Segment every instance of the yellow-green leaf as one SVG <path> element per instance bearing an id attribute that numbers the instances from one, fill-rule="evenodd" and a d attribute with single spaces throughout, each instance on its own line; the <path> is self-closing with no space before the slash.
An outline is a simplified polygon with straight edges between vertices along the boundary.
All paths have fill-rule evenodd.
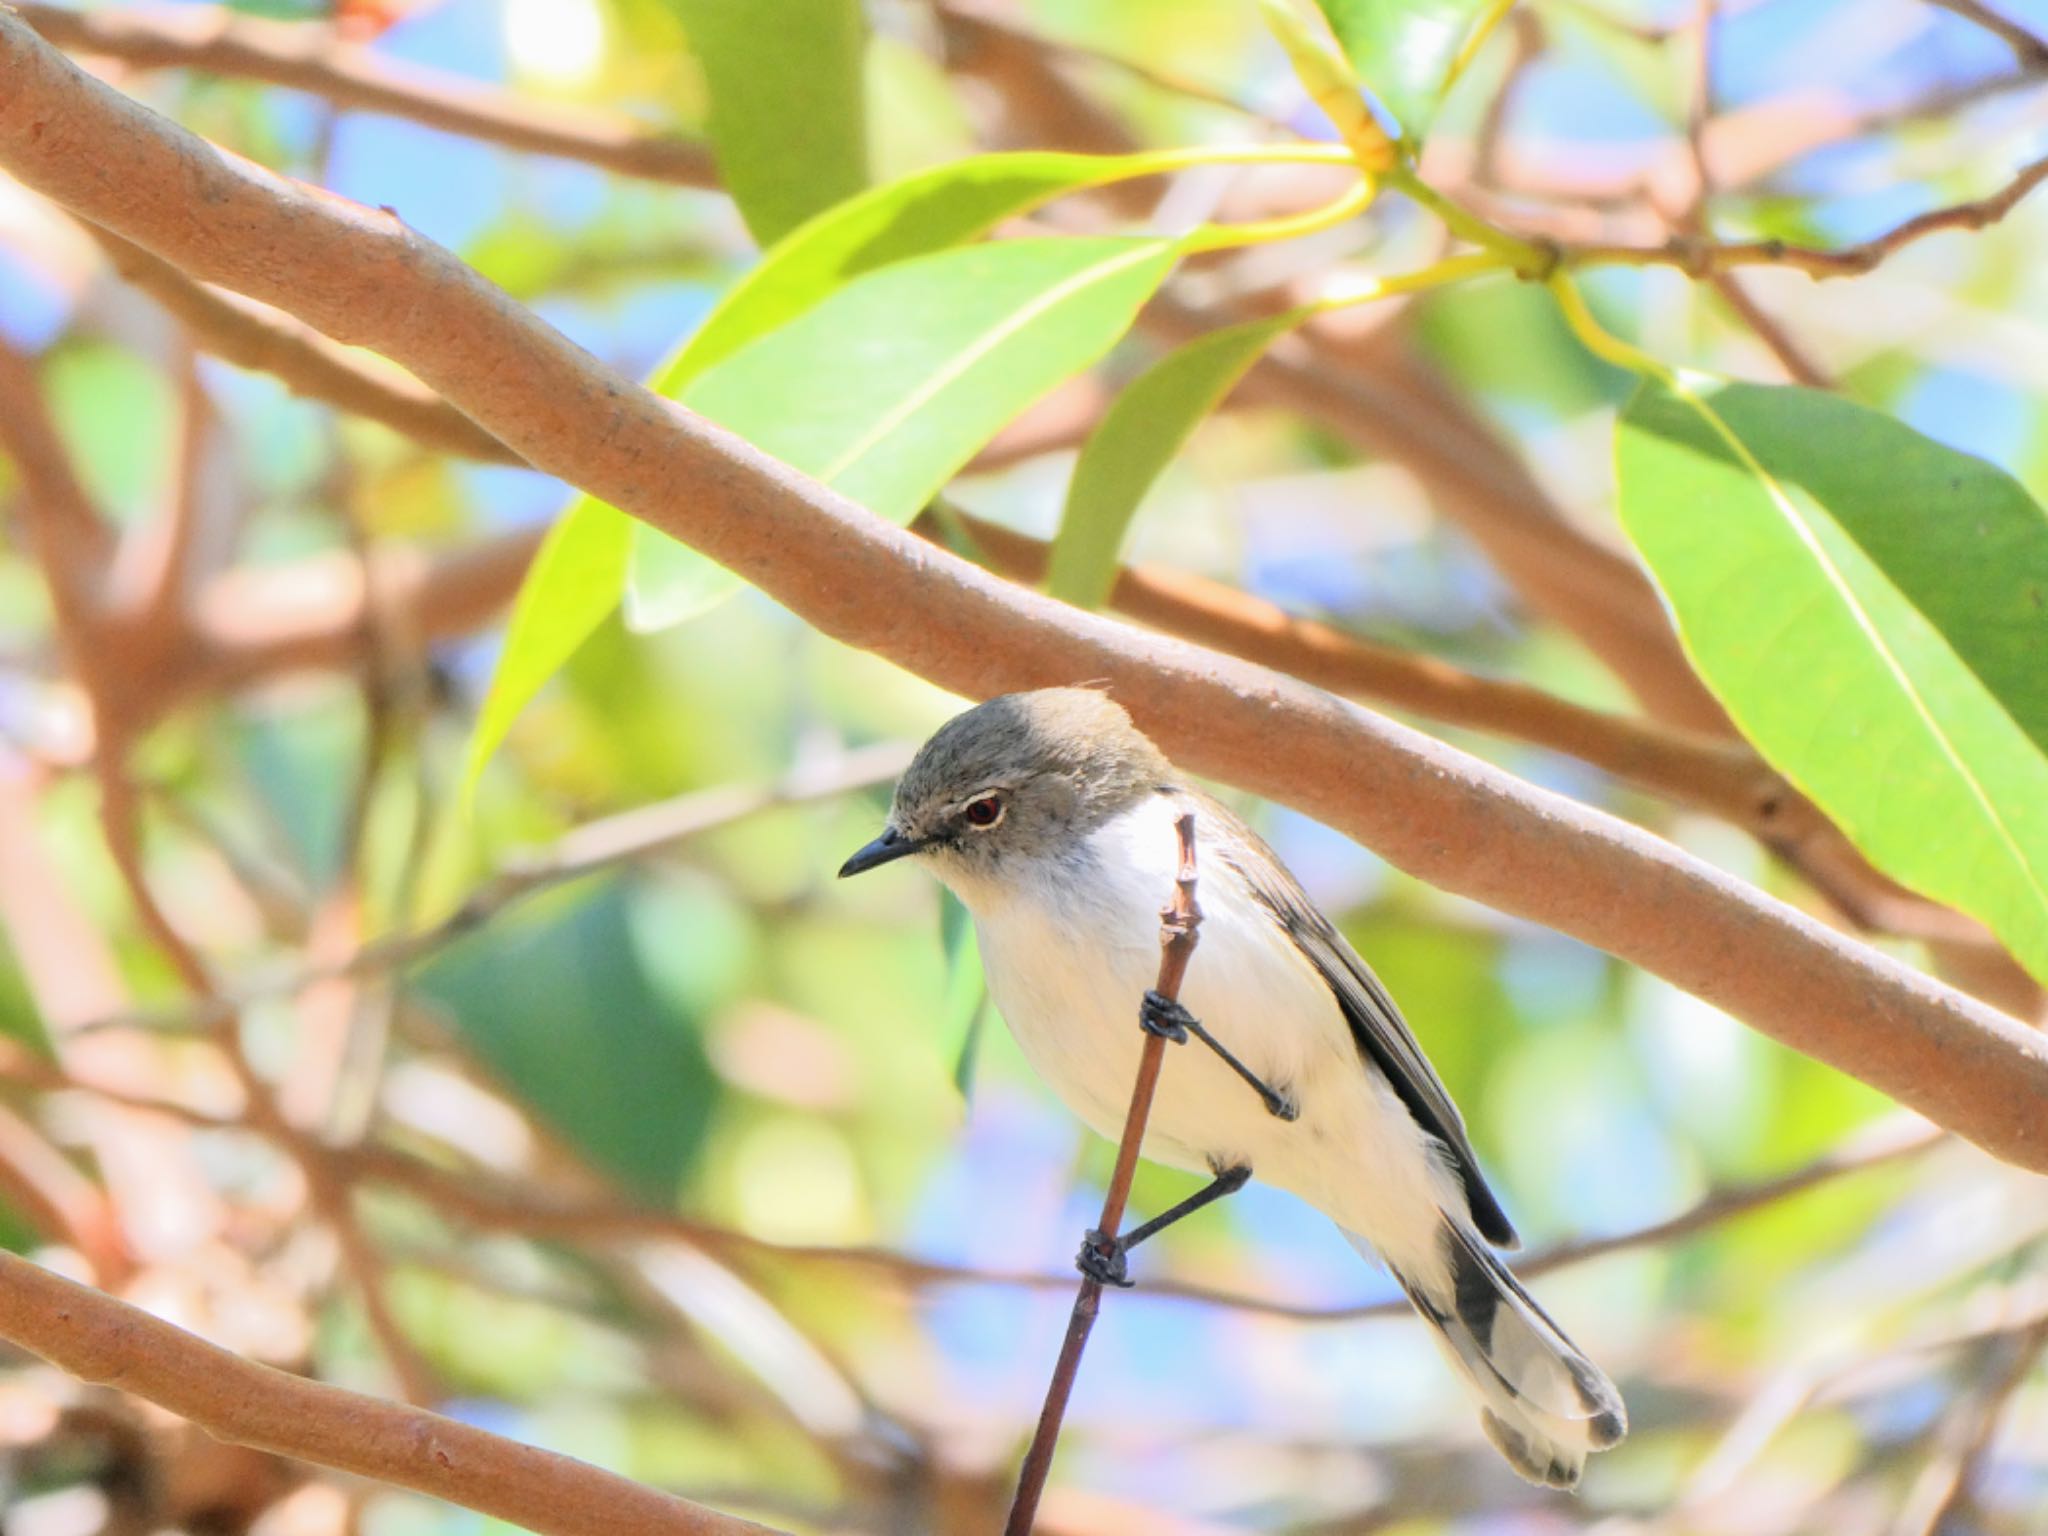
<path id="1" fill-rule="evenodd" d="M 465 783 L 471 787 L 521 711 L 549 678 L 560 669 L 619 602 L 631 543 L 632 520 L 604 503 L 584 499 L 550 530 L 515 600 L 502 652 L 469 742 Z"/>
<path id="2" fill-rule="evenodd" d="M 1073 473 L 1062 519 L 1049 556 L 1048 589 L 1054 596 L 1083 607 L 1098 608 L 1109 596 L 1124 538 L 1146 492 L 1199 424 L 1217 405 L 1277 336 L 1296 325 L 1311 311 L 1298 309 L 1211 332 L 1161 358 L 1123 390 L 1083 447 Z"/>
<path id="3" fill-rule="evenodd" d="M 2035 975 L 2048 981 L 2048 760 L 2039 737 L 2043 688 L 2039 658 L 2048 657 L 2048 520 L 2011 477 L 1878 414 L 1811 391 L 1687 382 L 1678 390 L 1647 385 L 1623 414 L 1617 437 L 1621 518 L 1673 608 L 1684 644 L 1702 676 L 1760 752 L 1829 814 L 1877 867 L 1909 887 L 1983 919 Z"/>
<path id="4" fill-rule="evenodd" d="M 856 193 L 867 181 L 864 69 L 867 33 L 860 0 L 671 0 L 706 77 L 710 101 L 708 128 L 723 181 L 757 241 L 766 247 L 816 213 Z"/>

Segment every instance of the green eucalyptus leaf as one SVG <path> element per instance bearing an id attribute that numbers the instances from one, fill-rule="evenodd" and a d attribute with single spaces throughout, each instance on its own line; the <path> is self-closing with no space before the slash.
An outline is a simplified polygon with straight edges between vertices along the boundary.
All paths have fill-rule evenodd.
<path id="1" fill-rule="evenodd" d="M 868 180 L 863 66 L 868 33 L 859 0 L 671 0 L 705 75 L 710 101 L 708 126 L 721 177 L 755 238 L 766 247 L 819 211 L 858 192 Z"/>
<path id="2" fill-rule="evenodd" d="M 782 239 L 731 288 L 699 328 L 649 382 L 654 391 L 676 399 L 690 381 L 749 342 L 792 319 L 856 276 L 900 261 L 977 239 L 1002 221 L 1071 191 L 1142 173 L 1167 157 L 1152 155 L 1106 156 L 1050 152 L 1019 152 L 972 157 L 918 172 L 833 206 Z"/>
<path id="3" fill-rule="evenodd" d="M 584 497 L 549 531 L 516 597 L 499 660 L 469 741 L 464 792 L 472 790 L 486 763 L 502 743 L 515 718 L 616 607 L 624 585 L 632 537 L 632 519 L 605 504 Z"/>
<path id="4" fill-rule="evenodd" d="M 652 376 L 650 388 L 680 400 L 695 379 L 756 339 L 800 316 L 852 279 L 882 267 L 972 241 L 1001 221 L 1068 192 L 1144 172 L 1166 161 L 1158 155 L 1104 156 L 1049 152 L 1021 152 L 974 157 L 922 171 L 838 204 L 791 233 L 735 284 L 689 340 Z M 643 633 L 658 630 L 693 617 L 737 590 L 739 582 L 714 563 L 648 525 L 637 527 L 627 586 L 627 623 Z"/>
<path id="5" fill-rule="evenodd" d="M 906 522 L 1008 421 L 1060 382 L 1094 362 L 1121 336 L 1175 259 L 1175 243 L 1161 239 L 1047 239 L 1009 241 L 942 251 L 870 272 L 711 369 L 684 392 L 683 403 L 894 522 Z M 738 578 L 678 545 L 668 575 L 689 581 L 694 612 L 742 584 Z M 663 601 L 656 613 L 682 610 Z"/>
<path id="6" fill-rule="evenodd" d="M 889 519 L 906 522 L 1001 426 L 1053 387 L 1098 359 L 1123 333 L 1175 259 L 1176 243 L 1163 239 L 1019 239 L 944 251 L 870 273 L 718 366 L 685 392 L 684 403 Z"/>
<path id="7" fill-rule="evenodd" d="M 1876 413 L 1813 391 L 1685 380 L 1676 389 L 1647 385 L 1626 409 L 1616 434 L 1621 519 L 1670 603 L 1693 663 L 1758 751 L 1833 818 L 1877 867 L 1907 886 L 1983 919 L 2035 975 L 2048 981 L 2048 691 L 2037 659 L 2048 655 L 2048 519 L 2010 476 Z"/>
<path id="8" fill-rule="evenodd" d="M 1084 445 L 1073 474 L 1061 522 L 1050 553 L 1048 589 L 1056 597 L 1086 608 L 1098 608 L 1109 598 L 1123 541 L 1144 495 L 1205 417 L 1211 413 L 1276 337 L 1299 323 L 1311 310 L 1302 308 L 1211 332 L 1161 358 L 1124 389 Z"/>
<path id="9" fill-rule="evenodd" d="M 1452 83 L 1455 62 L 1488 5 L 1487 0 L 1317 0 L 1334 34 L 1364 83 L 1400 124 L 1410 154 L 1424 137 L 1440 103 Z"/>

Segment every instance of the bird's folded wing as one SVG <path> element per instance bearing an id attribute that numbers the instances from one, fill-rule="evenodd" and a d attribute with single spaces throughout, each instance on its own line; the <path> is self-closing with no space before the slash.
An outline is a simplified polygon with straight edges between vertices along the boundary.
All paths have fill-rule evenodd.
<path id="1" fill-rule="evenodd" d="M 1362 1055 L 1383 1075 L 1420 1126 L 1444 1144 L 1467 1194 L 1474 1225 L 1486 1240 L 1502 1248 L 1519 1247 L 1519 1239 L 1483 1175 L 1460 1114 L 1389 994 L 1347 941 L 1318 910 L 1257 836 L 1244 829 L 1243 834 L 1265 858 L 1229 859 L 1257 899 L 1271 911 L 1328 983 L 1348 1020 Z"/>

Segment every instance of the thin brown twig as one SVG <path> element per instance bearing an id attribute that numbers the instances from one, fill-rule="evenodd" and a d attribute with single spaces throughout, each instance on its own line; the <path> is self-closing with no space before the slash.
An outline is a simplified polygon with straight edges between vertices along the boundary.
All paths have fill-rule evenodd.
<path id="1" fill-rule="evenodd" d="M 520 150 L 577 160 L 625 175 L 696 188 L 716 188 L 719 183 L 710 150 L 698 142 L 657 132 L 626 116 L 548 103 L 373 54 L 350 41 L 328 23 L 276 21 L 213 7 L 79 11 L 38 0 L 23 0 L 11 8 L 53 44 L 147 68 L 187 68 L 257 80 L 310 93 L 344 107 L 383 114 Z"/>
<path id="2" fill-rule="evenodd" d="M 1776 317 L 1767 311 L 1733 273 L 1714 274 L 1708 282 L 1727 306 L 1772 355 L 1792 382 L 1811 388 L 1833 390 L 1837 381 L 1817 362 Z"/>
<path id="3" fill-rule="evenodd" d="M 373 809 L 401 727 L 400 704 L 419 693 L 400 658 L 415 651 L 393 632 L 396 615 L 373 601 L 361 605 L 357 639 L 364 661 L 354 678 L 364 721 L 355 779 L 343 809 L 340 867 L 316 901 L 306 925 L 309 953 L 316 965 L 352 952 L 364 943 L 366 915 L 364 879 Z M 293 1062 L 282 1077 L 276 1098 L 287 1119 L 327 1140 L 342 1137 L 336 1117 L 346 1109 L 352 1064 L 363 1064 L 372 1083 L 380 1074 L 388 998 L 381 988 L 342 979 L 303 991 L 298 998 L 299 1026 Z M 363 591 L 372 589 L 376 542 L 349 494 L 347 461 L 337 454 L 333 501 Z M 366 1117 L 374 1089 L 367 1085 L 357 1106 Z"/>
<path id="4" fill-rule="evenodd" d="M 1360 350 L 1309 325 L 1268 349 L 1238 388 L 1241 402 L 1295 409 L 1374 455 L 1402 465 L 1421 484 L 1438 510 L 1478 546 L 1529 607 L 1576 638 L 1617 676 L 1653 718 L 1684 729 L 1729 734 L 1726 717 L 1685 660 L 1654 590 L 1639 568 L 1615 548 L 1574 525 L 1515 453 L 1433 366 L 1407 345 L 1376 343 Z M 1195 308 L 1168 294 L 1146 306 L 1140 326 L 1177 344 L 1253 317 L 1243 304 Z"/>
<path id="5" fill-rule="evenodd" d="M 914 1286 L 975 1285 L 1062 1292 L 1073 1284 L 1072 1276 L 1030 1271 L 1006 1271 L 921 1259 L 882 1247 L 783 1243 L 675 1214 L 608 1202 L 566 1201 L 468 1175 L 445 1172 L 386 1147 L 359 1146 L 335 1154 L 352 1178 L 397 1188 L 461 1225 L 538 1240 L 612 1242 L 668 1238 L 733 1256 L 749 1254 L 777 1262 L 834 1264 L 873 1270 Z M 1631 1250 L 1675 1242 L 1841 1179 L 1925 1154 L 1948 1139 L 1937 1130 L 1908 1123 L 1884 1125 L 1782 1175 L 1714 1191 L 1673 1216 L 1619 1233 L 1570 1241 L 1529 1255 L 1517 1264 L 1518 1273 L 1534 1277 Z M 1307 1323 L 1337 1323 L 1408 1314 L 1402 1299 L 1335 1306 L 1284 1301 L 1178 1280 L 1149 1279 L 1141 1294 Z"/>
<path id="6" fill-rule="evenodd" d="M 1518 6 L 1505 20 L 1512 47 L 1498 87 L 1490 94 L 1473 134 L 1472 176 L 1478 181 L 1489 184 L 1496 176 L 1500 149 L 1511 112 L 1531 67 L 1542 58 L 1549 44 L 1542 21 L 1533 11 Z"/>
<path id="7" fill-rule="evenodd" d="M 1021 1466 L 1017 1488 L 1004 1529 L 1006 1536 L 1030 1536 L 1083 1354 L 1099 1310 L 1102 1286 L 1093 1275 L 1084 1271 L 1034 1434 Z M 1166 1035 L 1147 1029 L 1115 1162 L 1097 1227 L 1088 1237 L 1100 1253 L 1110 1253 L 1119 1234 L 1167 1045 Z M 1180 860 L 1172 900 L 1161 911 L 1161 958 L 1154 991 L 1169 1001 L 1176 1001 L 1198 939 L 1202 915 L 1196 900 L 1197 881 L 1195 815 L 1189 810 L 1175 822 Z"/>
<path id="8" fill-rule="evenodd" d="M 1218 88 L 1178 76 L 1122 54 L 1027 29 L 1001 8 L 960 0 L 941 0 L 933 7 L 943 20 L 959 18 L 976 26 L 1006 35 L 1057 59 L 1110 69 L 1160 92 L 1233 113 L 1281 133 L 1292 132 L 1288 124 Z"/>
<path id="9" fill-rule="evenodd" d="M 2048 42 L 2022 25 L 1978 0 L 1927 0 L 1931 4 L 1969 21 L 1997 37 L 2011 48 L 2022 68 L 2031 73 L 2048 73 Z"/>
<path id="10" fill-rule="evenodd" d="M 68 1244 L 92 1264 L 94 1274 L 119 1279 L 129 1263 L 118 1221 L 108 1193 L 66 1158 L 34 1124 L 0 1103 L 0 1196 L 47 1241 Z"/>
<path id="11" fill-rule="evenodd" d="M 82 1032 L 131 1029 L 167 1032 L 214 1028 L 228 1014 L 265 999 L 292 996 L 324 982 L 399 972 L 488 923 L 515 904 L 546 889 L 597 874 L 765 810 L 826 799 L 893 779 L 909 761 L 911 749 L 906 743 L 884 742 L 853 749 L 826 766 L 801 768 L 768 784 L 734 784 L 689 792 L 581 825 L 546 847 L 512 861 L 469 893 L 446 917 L 422 927 L 383 935 L 336 959 L 311 965 L 295 963 L 277 973 L 254 975 L 172 1009 L 136 1010 L 80 1023 Z"/>
<path id="12" fill-rule="evenodd" d="M 1691 237 L 1713 239 L 1711 204 L 1717 188 L 1706 140 L 1716 117 L 1714 80 L 1715 0 L 1697 0 L 1694 18 L 1693 76 L 1687 106 L 1685 143 L 1693 174 L 1693 194 L 1688 208 L 1678 219 L 1678 228 Z M 1780 323 L 1757 303 L 1739 276 L 1731 272 L 1719 272 L 1707 279 L 1711 288 L 1760 341 L 1794 382 L 1811 387 L 1830 388 L 1829 380 Z"/>
<path id="13" fill-rule="evenodd" d="M 237 1011 L 228 1007 L 216 1013 L 211 1035 L 242 1091 L 247 1122 L 286 1153 L 302 1173 L 314 1211 L 334 1234 L 346 1271 L 354 1283 L 374 1336 L 410 1400 L 423 1403 L 439 1396 L 437 1379 L 388 1306 L 381 1258 L 363 1236 L 346 1182 L 337 1172 L 326 1149 L 297 1130 L 283 1117 L 270 1086 L 256 1071 L 243 1048 Z M 172 920 L 154 892 L 144 865 L 138 801 L 119 756 L 126 743 L 102 740 L 96 758 L 105 841 L 124 888 L 147 935 L 191 995 L 204 1004 L 219 1004 L 221 994 L 208 966 Z"/>
<path id="14" fill-rule="evenodd" d="M 123 1108 L 172 1119 L 194 1129 L 214 1131 L 255 1131 L 240 1112 L 218 1110 L 82 1076 L 12 1040 L 0 1039 L 0 1080 L 45 1093 L 82 1093 Z"/>
<path id="15" fill-rule="evenodd" d="M 1905 220 L 1871 239 L 1841 247 L 1825 248 L 1802 245 L 1779 239 L 1721 242 L 1693 239 L 1681 234 L 1656 247 L 1594 242 L 1563 246 L 1557 253 L 1563 264 L 1574 267 L 1616 264 L 1675 266 L 1693 278 L 1705 279 L 1743 267 L 1766 266 L 1799 270 L 1818 280 L 1868 273 L 1910 244 L 1944 231 L 1979 231 L 2001 220 L 2048 177 L 2048 155 L 2028 163 L 2002 187 L 1986 196 L 1931 210 Z"/>
<path id="16" fill-rule="evenodd" d="M 2048 1347 L 2048 1318 L 2040 1318 L 2022 1326 L 2008 1342 L 2008 1358 L 1982 1385 L 1955 1440 L 1927 1464 L 1907 1497 L 1896 1527 L 1901 1536 L 1935 1536 L 1951 1527 L 1952 1519 L 1969 1507 L 1984 1463 L 2004 1421 L 2008 1406 Z"/>
<path id="17" fill-rule="evenodd" d="M 82 668 L 91 664 L 93 629 L 99 604 L 100 577 L 113 546 L 112 536 L 90 501 L 47 409 L 33 362 L 4 339 L 0 339 L 0 447 L 13 459 L 24 490 L 17 503 L 26 526 L 26 542 L 44 572 L 61 641 Z"/>
<path id="18" fill-rule="evenodd" d="M 183 322 L 199 346 L 235 365 L 274 376 L 294 393 L 384 425 L 435 451 L 486 462 L 514 464 L 523 462 L 488 433 L 402 371 L 349 350 L 281 312 L 199 284 L 148 253 L 94 225 L 84 226 L 101 246 L 116 272 Z"/>
<path id="19" fill-rule="evenodd" d="M 179 433 L 170 494 L 155 515 L 125 537 L 116 554 L 112 579 L 108 583 L 107 608 L 128 633 L 123 642 L 170 649 L 178 644 L 204 543 L 209 455 L 214 441 L 215 414 L 199 373 L 197 354 L 187 338 L 180 337 L 175 351 L 179 401 Z"/>
<path id="20" fill-rule="evenodd" d="M 914 1286 L 972 1285 L 1063 1291 L 1073 1283 L 1071 1275 L 1002 1270 L 919 1258 L 884 1247 L 787 1243 L 671 1212 L 600 1200 L 564 1197 L 470 1173 L 445 1170 L 388 1146 L 366 1143 L 330 1150 L 333 1166 L 353 1184 L 373 1183 L 401 1192 L 459 1226 L 542 1241 L 600 1243 L 675 1240 L 729 1256 L 868 1269 Z M 1531 1278 L 1627 1251 L 1675 1242 L 1836 1181 L 1922 1155 L 1950 1140 L 1936 1128 L 1889 1121 L 1786 1173 L 1713 1191 L 1674 1215 L 1623 1232 L 1570 1241 L 1530 1254 L 1517 1264 L 1517 1272 Z M 241 1111 L 218 1110 L 87 1080 L 10 1042 L 0 1041 L 0 1079 L 43 1092 L 78 1092 L 129 1109 L 174 1119 L 195 1129 L 267 1135 Z M 1195 1303 L 1306 1323 L 1327 1323 L 1406 1315 L 1410 1309 L 1401 1300 L 1336 1306 L 1291 1302 L 1167 1278 L 1148 1280 L 1140 1296 Z"/>

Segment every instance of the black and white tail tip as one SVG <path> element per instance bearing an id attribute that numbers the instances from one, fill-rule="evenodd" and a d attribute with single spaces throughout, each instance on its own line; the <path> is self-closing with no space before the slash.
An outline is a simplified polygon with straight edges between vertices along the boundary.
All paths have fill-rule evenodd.
<path id="1" fill-rule="evenodd" d="M 1412 1277 L 1396 1273 L 1414 1304 L 1434 1326 L 1445 1353 L 1480 1399 L 1482 1425 L 1489 1439 L 1520 1475 L 1535 1483 L 1566 1490 L 1576 1487 L 1589 1454 L 1617 1445 L 1627 1432 L 1626 1409 L 1614 1385 L 1574 1346 L 1495 1255 L 1460 1222 L 1446 1220 L 1440 1240 L 1449 1284 L 1425 1287 Z"/>

